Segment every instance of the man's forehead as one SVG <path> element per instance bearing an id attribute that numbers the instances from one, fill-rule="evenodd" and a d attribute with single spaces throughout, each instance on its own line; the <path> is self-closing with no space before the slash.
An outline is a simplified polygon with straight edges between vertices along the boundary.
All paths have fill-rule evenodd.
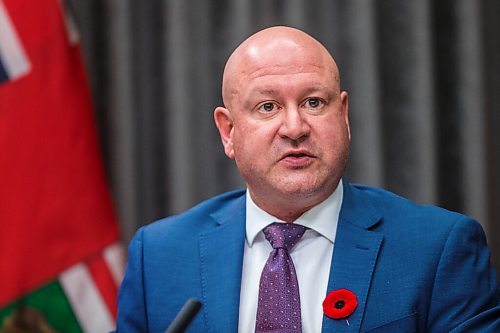
<path id="1" fill-rule="evenodd" d="M 223 86 L 223 97 L 225 102 L 231 94 L 237 93 L 238 87 L 245 81 L 259 76 L 292 74 L 306 72 L 326 72 L 328 76 L 333 76 L 334 81 L 339 82 L 338 70 L 332 57 L 323 45 L 307 34 L 299 30 L 285 27 L 273 27 L 262 31 L 248 38 L 235 50 L 228 60 L 224 73 Z"/>
<path id="2" fill-rule="evenodd" d="M 311 94 L 319 94 L 325 97 L 329 97 L 339 90 L 338 76 L 331 66 L 326 66 L 310 64 L 291 66 L 279 66 L 275 63 L 268 65 L 263 64 L 245 67 L 248 71 L 242 71 L 234 80 L 232 84 L 232 95 L 237 96 L 240 102 L 249 102 L 266 97 L 278 98 L 279 99 L 292 96 L 295 98 L 303 98 Z"/>
<path id="3" fill-rule="evenodd" d="M 334 87 L 335 86 L 317 83 L 318 84 L 306 85 L 300 85 L 296 86 L 292 85 L 284 85 L 282 86 L 274 84 L 269 84 L 260 86 L 258 85 L 252 85 L 238 92 L 238 99 L 243 107 L 252 107 L 254 104 L 266 99 L 274 99 L 279 100 L 291 98 L 301 100 L 312 95 L 327 99 L 332 99 L 340 92 Z"/>
<path id="4" fill-rule="evenodd" d="M 280 95 L 284 91 L 275 85 L 271 85 L 269 86 L 260 86 L 250 87 L 250 92 L 255 94 L 272 96 L 273 95 Z M 330 90 L 330 87 L 325 85 L 316 85 L 312 86 L 302 86 L 295 90 L 303 94 L 309 94 L 317 92 L 327 91 Z"/>

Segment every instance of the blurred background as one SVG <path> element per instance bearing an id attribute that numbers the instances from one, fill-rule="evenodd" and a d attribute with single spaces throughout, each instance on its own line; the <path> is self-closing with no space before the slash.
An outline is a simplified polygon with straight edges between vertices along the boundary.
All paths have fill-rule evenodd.
<path id="1" fill-rule="evenodd" d="M 225 157 L 212 116 L 213 109 L 221 104 L 221 78 L 225 60 L 240 42 L 255 31 L 273 25 L 288 25 L 302 29 L 318 39 L 332 52 L 340 68 L 343 88 L 350 93 L 350 114 L 352 137 L 352 152 L 347 178 L 353 181 L 383 187 L 423 204 L 434 204 L 470 215 L 480 221 L 486 231 L 496 267 L 500 266 L 500 2 L 496 0 L 400 1 L 334 0 L 215 0 L 211 1 L 159 0 L 128 1 L 118 0 L 73 0 L 92 91 L 102 150 L 124 241 L 128 241 L 138 227 L 165 216 L 178 213 L 206 198 L 244 185 L 232 161 Z"/>

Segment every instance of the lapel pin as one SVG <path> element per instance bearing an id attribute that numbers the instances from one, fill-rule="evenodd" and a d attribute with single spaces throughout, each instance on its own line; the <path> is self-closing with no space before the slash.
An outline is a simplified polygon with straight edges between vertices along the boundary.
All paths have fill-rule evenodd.
<path id="1" fill-rule="evenodd" d="M 339 290 L 334 290 L 328 293 L 322 304 L 323 306 L 323 310 L 325 315 L 333 319 L 339 319 L 346 318 L 349 316 L 354 312 L 357 306 L 357 298 L 355 294 L 351 291 L 346 289 L 337 289 Z M 347 324 L 349 325 L 349 323 L 346 319 Z"/>

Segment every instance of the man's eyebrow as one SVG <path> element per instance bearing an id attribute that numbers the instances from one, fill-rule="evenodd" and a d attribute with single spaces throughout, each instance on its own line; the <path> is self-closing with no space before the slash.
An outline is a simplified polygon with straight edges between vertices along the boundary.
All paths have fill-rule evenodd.
<path id="1" fill-rule="evenodd" d="M 279 95 L 279 93 L 277 90 L 270 88 L 258 88 L 254 90 L 249 94 L 243 97 L 243 101 L 245 102 L 242 104 L 246 107 L 250 107 L 254 105 L 252 105 L 255 101 L 255 99 L 258 99 L 268 97 L 275 97 Z"/>
<path id="2" fill-rule="evenodd" d="M 252 97 L 245 101 L 245 106 L 250 106 L 254 100 L 257 96 L 264 97 L 275 97 L 280 95 L 280 91 L 272 88 L 263 87 L 261 88 L 256 88 L 250 95 Z M 339 91 L 332 91 L 328 86 L 318 85 L 308 87 L 302 90 L 300 94 L 304 97 L 308 96 L 308 95 L 320 92 L 325 92 L 329 98 L 333 98 L 341 92 Z"/>

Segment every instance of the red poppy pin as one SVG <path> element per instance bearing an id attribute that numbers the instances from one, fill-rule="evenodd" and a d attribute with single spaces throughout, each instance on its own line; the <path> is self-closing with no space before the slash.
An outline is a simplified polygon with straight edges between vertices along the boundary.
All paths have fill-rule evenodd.
<path id="1" fill-rule="evenodd" d="M 327 316 L 334 319 L 339 319 L 347 317 L 351 315 L 355 310 L 357 306 L 357 298 L 355 294 L 349 290 L 345 289 L 340 289 L 329 292 L 322 304 L 324 313 Z"/>

